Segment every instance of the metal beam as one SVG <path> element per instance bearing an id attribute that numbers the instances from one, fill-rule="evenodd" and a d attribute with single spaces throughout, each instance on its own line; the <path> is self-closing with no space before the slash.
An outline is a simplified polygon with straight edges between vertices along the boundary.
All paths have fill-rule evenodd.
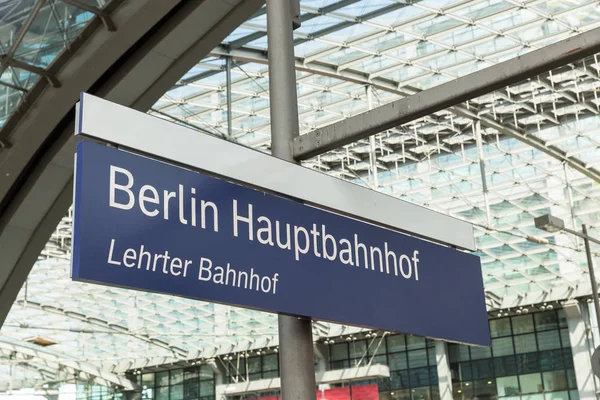
<path id="1" fill-rule="evenodd" d="M 305 22 L 318 17 L 337 10 L 357 2 L 361 0 L 341 0 L 313 12 L 309 12 L 302 14 L 301 19 L 304 23 Z M 266 30 L 264 31 L 257 31 L 229 43 L 228 46 L 231 49 L 237 49 L 255 40 L 257 40 L 267 35 Z M 260 15 L 265 14 L 266 8 L 260 9 Z M 257 16 L 256 14 L 253 18 Z"/>
<path id="2" fill-rule="evenodd" d="M 351 143 L 383 131 L 414 120 L 499 89 L 585 57 L 600 52 L 600 27 L 579 35 L 476 72 L 364 113 L 352 117 L 301 136 L 294 140 L 294 157 L 299 160 L 304 160 Z"/>
<path id="3" fill-rule="evenodd" d="M 44 78 L 49 82 L 52 87 L 56 88 L 60 88 L 61 84 L 57 78 L 52 74 L 44 69 L 10 57 L 3 55 L 0 58 L 0 63 L 5 66 L 18 68 L 26 71 L 34 73 Z"/>
<path id="4" fill-rule="evenodd" d="M 448 109 L 457 115 L 474 120 L 479 120 L 483 126 L 497 130 L 501 134 L 515 138 L 568 165 L 575 170 L 595 181 L 600 183 L 600 171 L 587 165 L 581 160 L 576 157 L 570 156 L 564 150 L 548 144 L 543 140 L 525 131 L 500 122 L 492 117 L 480 116 L 476 112 L 469 110 L 463 105 L 458 104 Z M 413 98 L 422 93 L 415 89 L 404 88 L 399 91 L 395 82 L 382 78 L 369 79 L 367 75 L 351 70 L 338 71 L 332 66 L 317 62 L 303 64 L 300 58 L 296 59 L 296 69 L 318 75 L 327 76 L 359 84 L 365 84 L 375 88 L 402 96 L 411 95 L 407 98 Z M 228 50 L 220 45 L 210 53 L 215 56 L 226 56 L 239 61 L 266 64 L 266 57 L 263 52 L 250 49 Z"/>

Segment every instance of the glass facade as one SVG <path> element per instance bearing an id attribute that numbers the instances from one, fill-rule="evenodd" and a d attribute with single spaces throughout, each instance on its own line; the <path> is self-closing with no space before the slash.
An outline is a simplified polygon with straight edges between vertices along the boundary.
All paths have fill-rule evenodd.
<path id="1" fill-rule="evenodd" d="M 226 375 L 226 382 L 233 383 L 242 382 L 248 380 L 254 380 L 274 378 L 279 377 L 279 362 L 278 353 L 273 349 L 262 351 L 263 354 L 250 356 L 246 357 L 243 355 L 230 359 L 225 357 L 221 358 L 225 367 Z"/>
<path id="2" fill-rule="evenodd" d="M 121 399 L 124 397 L 122 393 L 115 392 L 112 388 L 109 388 L 104 386 L 84 383 L 80 383 L 75 386 L 76 394 L 75 396 L 76 400 L 112 400 Z M 59 392 L 66 395 L 70 393 L 69 389 L 70 385 L 67 386 Z"/>
<path id="3" fill-rule="evenodd" d="M 455 400 L 486 399 L 529 400 L 579 400 L 566 317 L 562 309 L 518 314 L 489 320 L 492 343 L 491 349 L 449 343 L 448 352 Z M 378 384 L 380 400 L 436 400 L 440 398 L 437 371 L 435 342 L 423 338 L 405 335 L 383 335 L 379 333 L 366 333 L 362 336 L 328 339 L 329 361 L 328 369 L 335 370 L 378 364 L 389 365 L 390 378 L 372 379 L 334 384 L 332 388 Z M 143 388 L 143 399 L 162 400 L 215 400 L 215 374 L 211 366 L 203 365 L 137 375 L 138 382 Z M 277 349 L 271 348 L 257 351 L 252 355 L 245 353 L 220 357 L 218 361 L 223 367 L 225 373 L 224 382 L 234 383 L 279 377 L 279 363 Z M 276 396 L 278 392 L 254 394 L 233 399 L 259 398 Z"/>
<path id="4" fill-rule="evenodd" d="M 490 398 L 537 400 L 575 400 L 579 399 L 577 391 L 573 363 L 566 318 L 562 309 L 500 318 L 489 320 L 492 340 L 492 349 L 450 344 L 448 350 L 452 375 L 454 400 Z"/>
<path id="5" fill-rule="evenodd" d="M 390 379 L 380 379 L 378 382 L 381 399 L 417 399 L 432 400 L 439 399 L 439 392 L 435 350 L 435 342 L 419 337 L 400 335 L 387 335 L 383 338 L 354 340 L 330 345 L 330 369 L 337 369 L 357 367 L 367 365 L 368 363 L 389 365 L 390 371 Z"/>
<path id="6" fill-rule="evenodd" d="M 142 388 L 142 399 L 168 400 L 215 400 L 215 374 L 212 368 L 207 365 L 201 365 L 156 372 L 139 374 L 137 379 Z"/>

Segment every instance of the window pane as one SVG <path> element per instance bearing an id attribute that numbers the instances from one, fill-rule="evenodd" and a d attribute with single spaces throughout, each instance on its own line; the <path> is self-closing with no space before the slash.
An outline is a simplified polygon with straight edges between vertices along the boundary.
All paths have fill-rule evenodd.
<path id="1" fill-rule="evenodd" d="M 456 375 L 456 379 L 460 381 L 467 381 L 472 380 L 472 374 L 471 363 L 469 362 L 463 362 L 465 363 L 453 364 L 452 363 L 451 367 L 454 371 Z"/>
<path id="2" fill-rule="evenodd" d="M 492 339 L 492 344 L 493 354 L 495 358 L 501 356 L 514 354 L 513 344 L 512 337 L 507 337 L 509 338 L 504 338 Z"/>
<path id="3" fill-rule="evenodd" d="M 495 374 L 497 377 L 504 376 L 516 375 L 518 372 L 516 358 L 515 356 L 506 356 L 508 357 L 495 358 L 494 360 Z"/>
<path id="4" fill-rule="evenodd" d="M 142 385 L 150 388 L 154 387 L 154 373 L 150 373 L 148 374 L 143 374 L 142 377 Z"/>
<path id="5" fill-rule="evenodd" d="M 505 396 L 513 396 L 519 394 L 519 385 L 517 376 L 509 376 L 505 377 L 497 378 L 496 382 L 497 388 L 498 396 L 502 397 Z"/>
<path id="6" fill-rule="evenodd" d="M 511 335 L 511 327 L 509 318 L 503 318 L 499 319 L 489 320 L 490 326 L 490 332 L 492 338 L 496 337 L 507 336 Z"/>
<path id="7" fill-rule="evenodd" d="M 566 375 L 565 371 L 553 371 L 549 372 L 543 372 L 543 381 L 545 390 L 550 391 L 555 391 L 564 390 L 568 388 L 568 384 Z"/>
<path id="8" fill-rule="evenodd" d="M 279 375 L 278 371 L 271 371 L 267 372 L 263 372 L 262 377 L 264 379 L 270 379 L 279 377 Z"/>
<path id="9" fill-rule="evenodd" d="M 268 371 L 277 370 L 278 366 L 278 358 L 277 354 L 271 354 L 269 355 L 263 356 L 263 369 L 264 371 Z"/>
<path id="10" fill-rule="evenodd" d="M 556 311 L 549 311 L 551 312 L 535 313 L 536 330 L 545 330 L 554 329 L 558 328 L 558 319 Z"/>
<path id="11" fill-rule="evenodd" d="M 425 339 L 421 337 L 411 336 L 406 337 L 407 342 L 407 346 L 408 350 L 419 349 L 424 348 L 425 346 Z"/>
<path id="12" fill-rule="evenodd" d="M 184 381 L 185 383 L 190 382 L 197 381 L 199 376 L 199 368 L 197 367 L 192 367 L 184 369 Z"/>
<path id="13" fill-rule="evenodd" d="M 408 352 L 409 368 L 414 368 L 426 366 L 428 365 L 427 357 L 427 353 L 425 349 L 421 350 L 417 350 Z"/>
<path id="14" fill-rule="evenodd" d="M 391 389 L 397 389 L 406 388 L 410 386 L 409 379 L 408 370 L 405 370 L 401 371 L 395 371 L 390 373 L 391 383 Z"/>
<path id="15" fill-rule="evenodd" d="M 177 369 L 175 370 L 171 370 L 170 373 L 170 385 L 174 385 L 183 383 L 183 369 Z"/>
<path id="16" fill-rule="evenodd" d="M 542 332 L 537 333 L 538 345 L 540 351 L 545 350 L 557 349 L 561 347 L 560 339 L 559 335 L 559 331 L 553 330 Z"/>
<path id="17" fill-rule="evenodd" d="M 215 392 L 214 388 L 214 384 L 211 382 L 203 382 L 201 383 L 200 392 L 201 396 L 213 396 Z"/>
<path id="18" fill-rule="evenodd" d="M 440 400 L 439 386 L 437 384 L 433 384 L 433 382 L 431 388 L 431 400 Z"/>
<path id="19" fill-rule="evenodd" d="M 211 379 L 215 379 L 215 372 L 211 367 L 207 365 L 204 365 L 200 367 L 200 379 L 202 380 Z M 242 371 L 242 368 L 240 366 L 240 371 Z M 247 371 L 244 367 L 243 371 Z"/>
<path id="20" fill-rule="evenodd" d="M 567 375 L 567 380 L 569 388 L 576 389 L 577 387 L 576 379 L 574 371 L 575 370 L 569 369 L 566 371 Z"/>
<path id="21" fill-rule="evenodd" d="M 527 393 L 541 393 L 543 390 L 541 375 L 542 374 L 536 373 L 533 374 L 521 375 L 519 377 L 521 389 L 522 393 L 526 394 Z"/>
<path id="22" fill-rule="evenodd" d="M 367 347 L 367 345 L 366 341 L 362 340 L 360 341 L 355 341 L 349 344 L 350 353 L 350 357 L 351 359 L 356 358 L 361 358 L 365 355 Z"/>
<path id="23" fill-rule="evenodd" d="M 439 381 L 438 376 L 437 370 L 437 366 L 430 366 L 429 369 L 431 385 L 434 386 L 438 386 Z"/>
<path id="24" fill-rule="evenodd" d="M 341 344 L 336 344 L 332 346 L 332 350 L 331 352 L 332 356 L 332 360 L 335 361 L 348 359 L 348 348 L 346 343 L 339 343 Z"/>
<path id="25" fill-rule="evenodd" d="M 168 386 L 169 384 L 169 371 L 162 371 L 156 373 L 156 380 L 157 386 L 162 386 L 160 387 Z"/>
<path id="26" fill-rule="evenodd" d="M 471 350 L 471 359 L 474 360 L 486 358 L 491 358 L 491 348 L 483 347 L 472 347 Z"/>
<path id="27" fill-rule="evenodd" d="M 170 400 L 183 400 L 183 386 L 184 385 L 180 384 L 179 385 L 175 385 L 170 387 Z"/>
<path id="28" fill-rule="evenodd" d="M 248 358 L 248 371 L 250 374 L 257 373 L 261 372 L 262 368 L 262 360 L 261 356 L 257 356 L 253 357 Z"/>
<path id="29" fill-rule="evenodd" d="M 412 400 L 430 400 L 430 391 L 429 387 L 425 387 L 427 388 L 416 388 L 412 390 Z"/>
<path id="30" fill-rule="evenodd" d="M 561 391 L 563 392 L 546 393 L 545 396 L 545 400 L 569 400 L 569 392 L 565 391 Z"/>
<path id="31" fill-rule="evenodd" d="M 378 340 L 376 341 L 369 346 L 367 346 L 368 348 L 368 352 L 369 356 L 376 355 L 381 355 L 386 353 L 386 349 L 385 342 L 380 342 L 379 338 Z"/>
<path id="32" fill-rule="evenodd" d="M 515 317 L 512 317 L 512 321 L 513 331 L 515 335 L 517 334 L 533 332 L 534 330 L 533 317 L 529 314 L 527 315 L 523 315 Z"/>
<path id="33" fill-rule="evenodd" d="M 572 352 L 570 348 L 563 348 L 562 350 L 563 354 L 563 358 L 565 367 L 565 369 L 574 369 Z"/>
<path id="34" fill-rule="evenodd" d="M 568 330 L 569 329 L 561 329 L 560 332 L 561 339 L 561 343 L 563 348 L 567 347 L 567 348 L 571 346 L 570 341 Z"/>
<path id="35" fill-rule="evenodd" d="M 156 400 L 168 400 L 169 398 L 169 387 L 167 386 L 165 387 L 161 387 L 156 390 Z"/>
<path id="36" fill-rule="evenodd" d="M 429 365 L 437 365 L 436 355 L 436 351 L 435 348 L 428 348 L 427 353 L 428 351 L 428 357 Z"/>
<path id="37" fill-rule="evenodd" d="M 565 313 L 563 309 L 559 309 L 557 312 L 559 327 L 560 328 L 566 328 L 568 327 L 567 318 Z"/>
<path id="38" fill-rule="evenodd" d="M 487 398 L 492 398 L 496 397 L 496 387 L 493 380 L 479 380 L 474 382 L 474 387 L 475 393 L 478 398 L 480 397 Z"/>
<path id="39" fill-rule="evenodd" d="M 350 364 L 349 365 L 349 360 L 345 360 L 341 361 L 333 361 L 331 364 L 333 370 L 348 368 Z"/>
<path id="40" fill-rule="evenodd" d="M 521 354 L 516 356 L 517 362 L 517 366 L 519 374 L 526 374 L 540 371 L 539 362 L 539 353 L 536 352 L 534 353 Z"/>
<path id="41" fill-rule="evenodd" d="M 411 399 L 410 390 L 408 389 L 403 389 L 401 390 L 396 390 L 390 393 L 391 397 L 392 400 L 409 400 Z M 380 392 L 380 399 L 382 399 L 381 394 Z"/>
<path id="42" fill-rule="evenodd" d="M 389 362 L 389 366 L 390 370 L 395 370 L 406 369 L 408 368 L 407 357 L 405 352 L 400 353 L 389 354 L 388 356 Z"/>
<path id="43" fill-rule="evenodd" d="M 453 394 L 454 394 L 453 398 L 458 400 L 459 399 L 474 399 L 473 385 L 469 382 L 457 382 L 453 384 Z"/>
<path id="44" fill-rule="evenodd" d="M 387 342 L 388 352 L 396 352 L 405 350 L 405 339 L 404 335 L 393 335 L 395 336 L 391 336 L 387 337 Z"/>
<path id="45" fill-rule="evenodd" d="M 538 393 L 540 394 L 535 394 L 525 395 L 520 398 L 523 400 L 544 400 L 544 394 L 542 393 Z"/>
<path id="46" fill-rule="evenodd" d="M 259 372 L 257 373 L 250 374 L 249 373 L 248 378 L 250 381 L 260 380 L 262 378 L 262 374 Z"/>
<path id="47" fill-rule="evenodd" d="M 419 368 L 415 369 L 409 370 L 410 384 L 413 387 L 423 386 L 430 385 L 430 381 L 429 370 L 428 368 Z"/>
<path id="48" fill-rule="evenodd" d="M 381 354 L 383 355 L 374 356 L 372 360 L 372 364 L 376 364 L 387 365 L 387 358 L 385 354 Z"/>
<path id="49" fill-rule="evenodd" d="M 535 334 L 528 334 L 526 335 L 514 336 L 515 350 L 516 354 L 522 353 L 526 353 L 538 351 L 537 350 Z"/>
<path id="50" fill-rule="evenodd" d="M 448 348 L 449 358 L 450 362 L 469 361 L 469 347 L 464 345 L 456 344 L 448 344 Z"/>
<path id="51" fill-rule="evenodd" d="M 548 351 L 544 351 L 539 353 L 540 363 L 540 369 L 543 371 L 562 369 L 566 368 L 565 367 L 563 355 L 561 350 L 550 350 Z"/>
<path id="52" fill-rule="evenodd" d="M 473 361 L 472 364 L 472 369 L 473 379 L 477 379 L 481 380 L 493 377 L 493 364 L 491 359 L 483 359 L 485 360 Z"/>
<path id="53" fill-rule="evenodd" d="M 199 393 L 200 385 L 198 381 L 194 382 L 190 381 L 190 383 L 185 384 L 184 387 L 184 399 L 186 400 L 190 400 L 199 398 Z"/>

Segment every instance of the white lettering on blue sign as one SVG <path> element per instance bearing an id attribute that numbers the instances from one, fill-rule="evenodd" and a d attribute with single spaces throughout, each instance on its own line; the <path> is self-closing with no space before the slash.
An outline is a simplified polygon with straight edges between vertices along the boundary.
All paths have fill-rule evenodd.
<path id="1" fill-rule="evenodd" d="M 355 266 L 418 281 L 419 277 L 419 251 L 415 250 L 408 254 L 397 254 L 388 248 L 388 243 L 384 242 L 382 247 L 364 245 L 355 233 L 350 238 L 336 238 L 328 232 L 326 226 L 312 223 L 310 228 L 287 223 L 277 220 L 273 221 L 267 216 L 255 216 L 253 204 L 240 204 L 237 199 L 232 199 L 233 217 L 233 236 L 290 251 L 297 262 L 311 251 L 317 257 L 332 261 L 338 260 L 345 265 Z M 136 195 L 133 190 L 136 178 L 128 169 L 110 165 L 109 207 L 125 210 L 132 210 L 137 207 L 145 216 L 153 218 L 161 215 L 166 221 L 175 216 L 182 225 L 198 226 L 206 230 L 208 225 L 215 232 L 219 232 L 219 208 L 214 202 L 195 198 L 196 188 L 186 188 L 181 184 L 177 184 L 176 190 L 163 190 L 162 197 L 156 188 L 147 184 L 142 185 Z M 200 266 L 199 280 L 212 280 L 212 261 L 203 258 L 204 262 Z M 163 259 L 163 270 L 166 274 L 169 255 L 153 255 Z M 114 262 L 131 268 L 135 264 L 127 264 L 125 254 L 123 260 Z M 273 283 L 267 286 L 275 291 L 276 277 L 272 277 Z M 130 258 L 140 261 L 134 251 Z M 156 268 L 157 259 L 153 258 L 153 270 Z M 115 243 L 111 242 L 110 255 Z M 256 287 L 263 287 L 256 282 Z M 186 210 L 186 204 L 191 205 Z M 239 281 L 236 287 L 241 287 Z"/>

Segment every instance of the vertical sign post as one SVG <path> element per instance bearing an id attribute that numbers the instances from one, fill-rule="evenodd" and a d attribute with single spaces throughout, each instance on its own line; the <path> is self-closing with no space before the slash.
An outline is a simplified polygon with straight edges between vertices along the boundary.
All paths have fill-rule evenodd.
<path id="1" fill-rule="evenodd" d="M 293 139 L 299 135 L 299 129 L 293 36 L 292 3 L 300 0 L 266 0 L 267 12 L 268 60 L 269 67 L 272 155 L 290 162 L 295 162 L 292 147 Z M 279 315 L 278 322 L 280 351 L 281 391 L 282 398 L 286 400 L 302 400 L 315 399 L 315 378 L 311 319 L 283 315 Z"/>

